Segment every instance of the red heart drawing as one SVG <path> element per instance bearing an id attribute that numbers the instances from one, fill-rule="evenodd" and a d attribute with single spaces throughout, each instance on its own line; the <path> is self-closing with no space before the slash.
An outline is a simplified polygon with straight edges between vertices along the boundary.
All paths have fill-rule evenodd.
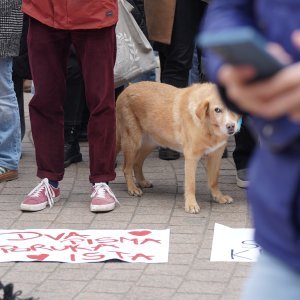
<path id="1" fill-rule="evenodd" d="M 132 231 L 128 233 L 135 236 L 143 236 L 151 234 L 151 231 L 147 230 L 142 230 L 140 231 Z"/>
<path id="2" fill-rule="evenodd" d="M 42 261 L 48 257 L 50 255 L 46 254 L 41 254 L 37 255 L 27 255 L 28 258 L 35 260 Z"/>

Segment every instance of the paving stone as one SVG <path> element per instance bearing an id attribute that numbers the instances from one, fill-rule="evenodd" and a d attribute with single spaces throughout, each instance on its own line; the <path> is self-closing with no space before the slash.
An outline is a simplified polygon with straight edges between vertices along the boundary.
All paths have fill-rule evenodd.
<path id="1" fill-rule="evenodd" d="M 34 296 L 34 299 L 39 298 L 37 299 L 44 300 L 70 300 L 79 295 L 80 295 L 80 293 L 75 291 L 70 290 L 60 289 L 55 288 L 51 291 L 47 291 L 33 290 L 30 295 L 29 293 L 27 296 Z"/>
<path id="2" fill-rule="evenodd" d="M 127 229 L 145 229 L 158 230 L 162 230 L 169 229 L 168 226 L 168 224 L 150 224 L 144 223 L 146 224 L 139 223 L 141 224 L 137 224 L 131 223 L 133 224 L 129 224 Z"/>
<path id="3" fill-rule="evenodd" d="M 236 265 L 233 276 L 240 277 L 247 277 L 249 274 L 250 270 L 253 265 L 253 263 L 239 263 L 241 264 L 236 264 Z"/>
<path id="4" fill-rule="evenodd" d="M 135 215 L 132 220 L 132 223 L 167 223 L 170 217 L 169 213 L 168 215 Z"/>
<path id="5" fill-rule="evenodd" d="M 196 244 L 198 245 L 202 239 L 202 237 L 201 235 L 193 234 L 179 234 L 173 233 L 171 237 L 171 240 L 172 244 L 177 244 L 184 243 L 188 245 L 189 244 Z"/>
<path id="6" fill-rule="evenodd" d="M 46 229 L 50 226 L 51 222 L 52 221 L 25 221 L 17 220 L 17 221 L 13 223 L 13 227 L 19 229 L 29 229 L 27 228 L 36 229 Z"/>
<path id="7" fill-rule="evenodd" d="M 182 254 L 195 254 L 198 250 L 198 244 L 196 243 L 191 244 L 187 243 L 181 243 L 183 244 L 175 243 L 171 243 L 169 249 L 169 253 Z"/>
<path id="8" fill-rule="evenodd" d="M 185 265 L 178 265 L 172 264 L 174 265 L 166 264 L 150 264 L 146 269 L 143 274 L 152 275 L 158 274 L 162 275 L 179 276 L 183 276 L 188 272 L 189 268 L 189 266 Z"/>
<path id="9" fill-rule="evenodd" d="M 147 300 L 160 300 L 162 299 L 167 300 L 171 299 L 175 292 L 176 291 L 172 289 L 158 288 L 142 287 L 138 287 L 134 286 L 127 295 L 125 299 L 128 300 L 142 300 L 140 299 Z"/>
<path id="10" fill-rule="evenodd" d="M 14 222 L 14 220 L 12 219 L 0 219 L 0 228 L 3 229 L 9 229 L 10 227 Z"/>
<path id="11" fill-rule="evenodd" d="M 226 282 L 230 280 L 232 275 L 232 271 L 230 270 L 218 270 L 212 269 L 208 270 L 204 270 L 200 273 L 199 270 L 190 270 L 187 274 L 185 278 L 188 280 L 195 281 L 224 282 Z"/>
<path id="12" fill-rule="evenodd" d="M 74 224 L 78 223 L 80 224 L 91 223 L 91 222 L 94 218 L 95 217 L 91 214 L 83 215 L 63 215 L 65 214 L 58 216 L 55 221 L 58 223 L 63 223 L 67 224 L 70 223 Z"/>
<path id="13" fill-rule="evenodd" d="M 5 273 L 9 272 L 10 268 L 11 267 L 5 267 L 1 265 L 0 266 L 0 278 L 3 278 Z"/>
<path id="14" fill-rule="evenodd" d="M 169 256 L 169 263 L 174 264 L 183 264 L 181 265 L 189 264 L 193 261 L 194 257 L 194 255 L 192 254 L 176 254 L 170 253 Z"/>
<path id="15" fill-rule="evenodd" d="M 47 280 L 37 287 L 37 291 L 48 292 L 53 293 L 53 291 L 58 291 L 58 292 L 63 290 L 67 293 L 77 293 L 81 291 L 86 284 L 86 282 L 85 281 L 65 280 Z"/>
<path id="16" fill-rule="evenodd" d="M 85 230 L 90 229 L 89 223 L 81 224 L 83 223 L 59 223 L 53 222 L 49 227 L 49 229 L 70 229 L 81 230 Z"/>
<path id="17" fill-rule="evenodd" d="M 109 293 L 113 293 L 120 294 L 127 293 L 129 290 L 134 284 L 134 282 L 110 280 L 93 280 L 85 287 L 84 292 L 90 292 Z"/>
<path id="18" fill-rule="evenodd" d="M 123 222 L 105 221 L 93 221 L 90 225 L 90 229 L 108 230 L 114 230 L 112 229 L 120 230 L 127 229 L 128 223 L 129 222 Z"/>
<path id="19" fill-rule="evenodd" d="M 186 280 L 180 287 L 177 292 L 186 293 L 195 293 L 214 294 L 221 294 L 224 290 L 226 283 L 217 282 L 213 282 L 205 281 L 207 282 L 199 281 Z"/>
<path id="20" fill-rule="evenodd" d="M 102 221 L 100 222 L 107 221 L 111 221 L 113 220 L 115 222 L 130 222 L 133 216 L 133 213 L 128 213 L 124 211 L 123 212 L 123 207 L 121 207 L 117 210 L 116 210 L 109 214 L 97 214 L 94 219 L 95 222 Z"/>
<path id="21" fill-rule="evenodd" d="M 22 283 L 35 284 L 43 282 L 48 276 L 48 274 L 43 272 L 31 272 L 33 271 L 16 272 L 13 270 L 8 272 L 0 279 L 4 282 L 15 282 Z"/>
<path id="22" fill-rule="evenodd" d="M 132 281 L 136 282 L 141 276 L 143 272 L 143 269 L 134 269 L 136 270 L 130 269 L 120 269 L 114 270 L 116 269 L 111 269 L 105 268 L 107 269 L 104 269 L 99 272 L 98 273 L 95 279 L 108 280 L 119 280 L 123 281 L 124 280 L 128 281 Z"/>
<path id="23" fill-rule="evenodd" d="M 219 299 L 224 300 L 240 300 L 241 298 L 241 293 L 235 292 L 229 291 L 231 292 L 227 292 L 220 296 L 222 297 Z"/>
<path id="24" fill-rule="evenodd" d="M 49 277 L 49 279 L 56 280 L 60 280 L 58 279 L 65 280 L 69 280 L 84 281 L 88 281 L 95 277 L 95 276 L 97 273 L 96 269 L 95 271 L 83 269 L 77 268 L 79 269 L 62 269 L 60 268 L 54 272 L 53 271 Z"/>
<path id="25" fill-rule="evenodd" d="M 219 295 L 215 295 L 203 294 L 204 293 L 198 294 L 192 294 L 182 293 L 178 293 L 172 297 L 172 300 L 219 300 L 220 298 L 220 296 Z"/>
<path id="26" fill-rule="evenodd" d="M 139 286 L 143 286 L 160 288 L 177 289 L 181 283 L 183 279 L 183 278 L 179 276 L 167 275 L 144 275 L 143 277 L 138 280 L 137 285 Z"/>
<path id="27" fill-rule="evenodd" d="M 15 263 L 13 267 L 14 272 L 42 272 L 49 273 L 53 272 L 58 268 L 59 264 L 60 263 L 50 262 L 17 262 L 19 263 Z"/>
<path id="28" fill-rule="evenodd" d="M 125 296 L 116 294 L 108 293 L 82 293 L 80 294 L 81 295 L 75 296 L 74 300 L 94 300 L 98 299 L 105 300 L 123 300 Z M 52 298 L 51 300 L 53 300 Z"/>
<path id="29" fill-rule="evenodd" d="M 106 262 L 108 263 L 104 263 L 104 269 L 122 270 L 143 270 L 146 268 L 147 264 L 138 263 L 130 264 L 132 263 L 120 262 Z"/>

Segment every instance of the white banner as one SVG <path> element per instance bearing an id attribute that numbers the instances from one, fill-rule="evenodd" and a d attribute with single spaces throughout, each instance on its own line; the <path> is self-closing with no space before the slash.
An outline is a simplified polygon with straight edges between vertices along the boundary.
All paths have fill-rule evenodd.
<path id="1" fill-rule="evenodd" d="M 210 261 L 241 262 L 255 262 L 260 252 L 262 251 L 259 245 L 255 242 L 254 237 L 254 229 L 250 228 L 232 228 L 216 223 L 214 227 L 214 232 L 211 255 Z"/>
<path id="2" fill-rule="evenodd" d="M 99 262 L 115 259 L 127 262 L 136 263 L 164 263 L 168 262 L 169 240 L 170 230 L 151 230 L 145 229 L 123 230 L 80 230 L 58 229 L 30 229 L 26 230 L 0 230 L 0 262 L 17 261 L 43 261 L 47 262 L 52 261 L 59 262 L 76 263 Z"/>

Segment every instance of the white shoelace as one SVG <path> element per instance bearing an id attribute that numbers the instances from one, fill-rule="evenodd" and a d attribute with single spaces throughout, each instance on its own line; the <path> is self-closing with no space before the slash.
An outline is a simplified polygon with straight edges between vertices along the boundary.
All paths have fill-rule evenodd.
<path id="1" fill-rule="evenodd" d="M 7 172 L 8 170 L 6 168 L 2 167 L 0 167 L 0 174 L 3 174 Z"/>
<path id="2" fill-rule="evenodd" d="M 105 183 L 95 183 L 94 186 L 94 190 L 92 194 L 91 193 L 91 198 L 95 197 L 104 198 L 105 198 L 105 192 L 109 193 L 112 196 L 116 203 L 118 203 L 120 205 L 119 201 L 117 199 L 114 194 L 111 190 L 109 186 Z"/>
<path id="3" fill-rule="evenodd" d="M 46 178 L 44 178 L 28 195 L 28 196 L 39 197 L 43 190 L 44 188 L 45 190 L 45 194 L 50 207 L 51 208 L 54 204 L 54 200 L 55 194 L 49 183 L 49 180 Z"/>

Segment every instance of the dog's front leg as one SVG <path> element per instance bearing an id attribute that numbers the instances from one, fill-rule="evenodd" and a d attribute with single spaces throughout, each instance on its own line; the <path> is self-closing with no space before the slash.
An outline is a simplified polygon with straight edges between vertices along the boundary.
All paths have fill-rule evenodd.
<path id="1" fill-rule="evenodd" d="M 189 213 L 199 213 L 200 209 L 199 205 L 197 203 L 195 195 L 195 191 L 196 171 L 199 159 L 189 155 L 185 155 L 185 211 Z"/>
<path id="2" fill-rule="evenodd" d="M 207 160 L 207 165 L 208 185 L 213 199 L 222 204 L 226 203 L 230 203 L 233 202 L 233 198 L 228 195 L 224 195 L 219 189 L 218 183 L 220 167 L 221 163 L 221 159 L 225 149 L 226 145 L 224 146 L 219 148 L 213 152 L 208 155 Z"/>

